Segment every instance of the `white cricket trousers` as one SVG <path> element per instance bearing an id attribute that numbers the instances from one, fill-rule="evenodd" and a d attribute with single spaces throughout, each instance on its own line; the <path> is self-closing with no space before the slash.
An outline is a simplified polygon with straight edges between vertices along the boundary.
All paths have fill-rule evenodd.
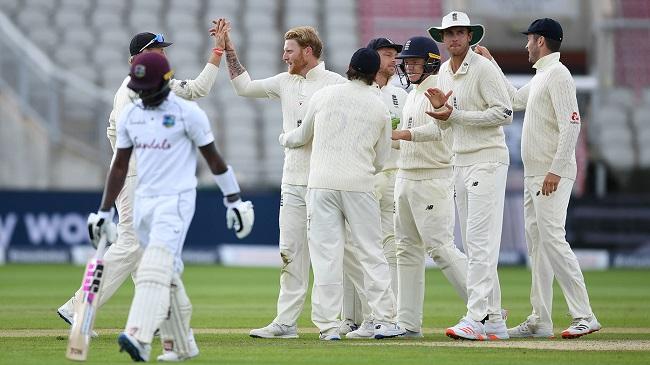
<path id="1" fill-rule="evenodd" d="M 576 257 L 565 237 L 565 224 L 568 206 L 574 181 L 567 178 L 561 178 L 557 190 L 549 196 L 545 196 L 540 192 L 545 176 L 532 176 L 524 178 L 524 201 L 525 229 L 532 274 L 531 297 L 532 315 L 539 324 L 552 327 L 553 278 L 556 278 L 567 302 L 569 311 L 573 318 L 584 318 L 593 316 L 583 275 Z"/>
<path id="2" fill-rule="evenodd" d="M 467 299 L 466 283 L 467 275 L 467 257 L 454 245 L 454 227 L 455 217 L 453 195 L 453 181 L 451 177 L 425 180 L 413 180 L 397 177 L 395 189 L 395 225 L 397 253 L 398 283 L 398 320 L 401 327 L 416 332 L 421 331 L 425 285 L 425 254 L 430 255 L 465 303 Z"/>
<path id="3" fill-rule="evenodd" d="M 490 319 L 501 318 L 501 295 L 497 269 L 501 237 L 505 194 L 508 166 L 504 164 L 488 162 L 465 166 L 454 166 L 454 180 L 456 196 L 456 202 L 465 252 L 468 260 L 467 285 L 468 300 L 467 305 L 467 316 L 476 321 L 482 321 L 489 313 Z"/>
<path id="4" fill-rule="evenodd" d="M 396 323 L 396 310 L 395 299 L 390 286 L 390 274 L 388 265 L 381 246 L 382 236 L 380 225 L 380 211 L 378 201 L 373 192 L 353 192 L 324 189 L 308 189 L 309 243 L 314 276 L 314 283 L 312 291 L 312 321 L 319 328 L 321 333 L 330 333 L 339 329 L 343 297 L 343 263 L 346 240 L 345 221 L 349 224 L 351 236 L 347 244 L 353 245 L 351 252 L 356 255 L 363 274 L 363 283 L 371 313 L 371 320 L 392 323 Z"/>
<path id="5" fill-rule="evenodd" d="M 395 296 L 397 297 L 397 265 L 394 218 L 395 213 L 394 192 L 397 169 L 393 169 L 380 172 L 376 175 L 375 188 L 375 193 L 379 201 L 381 216 L 382 243 L 383 251 L 388 263 L 391 275 L 391 287 Z M 344 271 L 346 275 L 344 278 L 344 293 L 342 318 L 352 320 L 358 324 L 370 315 L 369 310 L 363 288 L 356 289 L 353 282 L 363 282 L 362 272 L 352 257 L 350 259 L 354 262 L 347 264 L 348 256 L 354 255 L 346 255 Z"/>
<path id="6" fill-rule="evenodd" d="M 142 342 L 151 343 L 155 329 L 160 328 L 171 312 L 179 312 L 178 301 L 172 301 L 172 282 L 176 276 L 177 286 L 183 287 L 180 277 L 183 267 L 181 255 L 186 235 L 193 217 L 195 209 L 196 190 L 192 189 L 178 194 L 154 196 L 135 196 L 134 225 L 139 240 L 144 249 L 143 256 L 137 270 L 134 293 L 125 330 Z M 176 327 L 178 332 L 188 332 L 191 313 L 191 304 L 183 289 L 184 306 L 189 307 L 189 311 Z M 165 337 L 170 335 L 166 332 Z"/>
<path id="7" fill-rule="evenodd" d="M 277 317 L 272 321 L 289 326 L 295 325 L 299 316 L 302 311 L 309 285 L 310 259 L 307 241 L 307 207 L 305 199 L 307 192 L 306 186 L 300 185 L 282 184 L 279 217 L 279 224 L 280 232 L 279 243 L 280 253 L 283 264 L 280 275 L 280 290 L 277 303 Z"/>

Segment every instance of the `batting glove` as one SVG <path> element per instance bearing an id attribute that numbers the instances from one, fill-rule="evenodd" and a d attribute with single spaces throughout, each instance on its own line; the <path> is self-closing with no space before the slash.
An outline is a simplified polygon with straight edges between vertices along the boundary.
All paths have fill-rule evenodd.
<path id="1" fill-rule="evenodd" d="M 252 202 L 248 201 L 242 201 L 241 199 L 234 202 L 225 202 L 227 209 L 226 216 L 227 228 L 235 231 L 237 238 L 242 239 L 246 237 L 251 232 L 254 222 L 254 211 Z"/>
<path id="2" fill-rule="evenodd" d="M 117 228 L 113 220 L 114 212 L 112 208 L 109 212 L 99 211 L 96 213 L 91 213 L 88 217 L 87 223 L 89 235 L 92 245 L 97 248 L 101 237 L 104 236 L 107 238 L 107 246 L 115 242 L 117 238 Z"/>

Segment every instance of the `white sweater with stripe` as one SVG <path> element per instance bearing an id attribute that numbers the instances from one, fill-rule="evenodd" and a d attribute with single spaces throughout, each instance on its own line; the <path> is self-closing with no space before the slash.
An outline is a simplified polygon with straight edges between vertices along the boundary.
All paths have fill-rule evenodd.
<path id="1" fill-rule="evenodd" d="M 282 134 L 279 139 L 283 146 L 293 148 L 302 146 L 313 140 L 308 183 L 309 188 L 327 189 L 344 191 L 367 192 L 374 191 L 375 173 L 382 171 L 391 149 L 391 121 L 389 111 L 381 99 L 377 87 L 368 85 L 356 79 L 340 85 L 329 86 L 314 93 L 303 123 L 300 127 Z"/>
<path id="2" fill-rule="evenodd" d="M 575 179 L 577 170 L 576 166 L 575 149 L 579 134 L 581 121 L 577 101 L 575 84 L 570 72 L 560 61 L 560 53 L 556 52 L 540 58 L 533 66 L 536 70 L 536 74 L 527 85 L 518 90 L 508 82 L 504 75 L 512 101 L 514 110 L 526 110 L 524 118 L 521 143 L 521 152 L 525 176 L 544 176 L 550 172 L 564 178 Z"/>

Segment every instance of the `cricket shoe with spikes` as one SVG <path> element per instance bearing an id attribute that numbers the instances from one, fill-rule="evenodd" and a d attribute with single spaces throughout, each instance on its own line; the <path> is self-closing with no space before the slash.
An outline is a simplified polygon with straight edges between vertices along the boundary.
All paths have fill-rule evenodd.
<path id="1" fill-rule="evenodd" d="M 349 319 L 345 319 L 341 324 L 339 330 L 339 334 L 341 335 L 345 335 L 358 329 L 359 327 L 353 320 Z"/>
<path id="2" fill-rule="evenodd" d="M 135 362 L 148 362 L 151 350 L 151 345 L 139 342 L 136 338 L 124 332 L 122 332 L 118 337 L 118 343 L 120 346 L 120 352 L 126 351 Z"/>
<path id="3" fill-rule="evenodd" d="M 158 356 L 157 359 L 160 362 L 178 362 L 193 358 L 199 356 L 199 349 L 196 343 L 193 333 L 192 329 L 190 329 L 188 337 L 188 341 L 189 351 L 186 355 L 181 355 L 174 350 L 174 341 L 165 341 L 164 344 L 163 354 Z"/>
<path id="4" fill-rule="evenodd" d="M 299 337 L 297 331 L 297 326 L 295 325 L 290 326 L 273 322 L 265 327 L 251 330 L 249 335 L 254 338 L 276 338 L 291 339 Z"/>
<path id="5" fill-rule="evenodd" d="M 371 321 L 363 321 L 360 327 L 354 331 L 348 332 L 345 336 L 346 338 L 355 339 L 370 339 L 374 338 L 375 331 L 374 330 L 374 323 Z"/>
<path id="6" fill-rule="evenodd" d="M 582 336 L 587 335 L 600 330 L 602 327 L 601 325 L 593 315 L 592 317 L 588 318 L 578 318 L 574 319 L 569 327 L 561 333 L 562 338 L 566 339 L 570 339 L 577 338 Z"/>
<path id="7" fill-rule="evenodd" d="M 551 325 L 544 325 L 540 324 L 536 317 L 530 315 L 525 321 L 518 325 L 512 328 L 508 329 L 508 333 L 509 337 L 514 338 L 554 338 L 553 329 Z"/>
<path id="8" fill-rule="evenodd" d="M 399 326 L 399 325 L 395 323 L 381 322 L 374 322 L 374 339 L 380 339 L 397 337 L 404 334 L 406 331 Z"/>
<path id="9" fill-rule="evenodd" d="M 458 324 L 452 327 L 448 328 L 445 333 L 447 336 L 456 339 L 461 339 L 478 341 L 482 341 L 486 339 L 486 335 L 484 326 L 481 322 L 472 320 L 472 319 L 467 317 L 463 317 Z"/>

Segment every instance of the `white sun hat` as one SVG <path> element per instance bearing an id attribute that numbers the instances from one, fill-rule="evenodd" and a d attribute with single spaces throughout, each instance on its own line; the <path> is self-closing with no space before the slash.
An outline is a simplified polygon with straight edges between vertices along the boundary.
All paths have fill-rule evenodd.
<path id="1" fill-rule="evenodd" d="M 470 28 L 473 34 L 470 42 L 470 46 L 473 46 L 481 41 L 485 32 L 484 26 L 480 24 L 471 24 L 470 20 L 467 14 L 459 11 L 453 11 L 443 17 L 441 27 L 432 27 L 428 29 L 428 31 L 432 38 L 437 42 L 442 43 L 443 39 L 442 35 L 444 30 L 453 27 L 466 27 Z"/>

